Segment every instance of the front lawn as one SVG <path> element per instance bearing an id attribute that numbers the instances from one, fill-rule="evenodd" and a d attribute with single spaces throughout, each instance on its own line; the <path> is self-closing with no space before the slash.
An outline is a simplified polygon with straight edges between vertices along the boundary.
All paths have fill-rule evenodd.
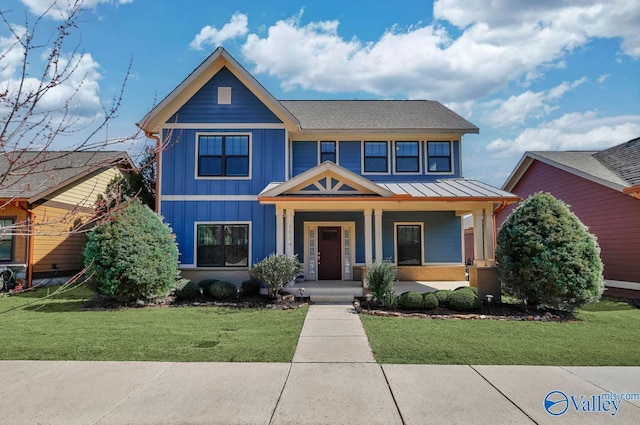
<path id="1" fill-rule="evenodd" d="M 216 362 L 291 362 L 306 313 L 307 308 L 288 310 L 244 309 L 213 307 L 173 307 L 139 308 L 105 311 L 81 311 L 81 305 L 93 294 L 83 286 L 45 300 L 43 296 L 57 288 L 42 289 L 17 295 L 0 297 L 0 360 L 82 360 Z"/>
<path id="2" fill-rule="evenodd" d="M 576 322 L 550 322 L 471 320 L 443 320 L 381 317 L 366 315 L 360 315 L 376 359 L 379 363 L 396 364 L 544 365 L 625 366 L 640 366 L 639 348 L 640 344 L 640 310 L 625 303 L 606 300 L 578 311 Z"/>

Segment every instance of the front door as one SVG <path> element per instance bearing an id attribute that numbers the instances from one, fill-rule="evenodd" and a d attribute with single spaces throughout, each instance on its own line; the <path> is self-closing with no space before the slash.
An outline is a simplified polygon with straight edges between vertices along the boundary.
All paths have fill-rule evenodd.
<path id="1" fill-rule="evenodd" d="M 318 227 L 319 238 L 318 245 L 318 280 L 341 280 L 341 259 L 342 255 L 341 242 L 341 227 Z"/>

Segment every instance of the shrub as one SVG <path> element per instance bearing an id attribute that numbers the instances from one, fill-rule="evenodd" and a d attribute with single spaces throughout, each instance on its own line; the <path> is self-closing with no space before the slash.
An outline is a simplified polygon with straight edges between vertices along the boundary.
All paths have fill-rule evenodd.
<path id="1" fill-rule="evenodd" d="M 209 289 L 210 293 L 214 299 L 222 300 L 227 299 L 234 297 L 237 293 L 237 288 L 233 283 L 225 281 L 217 281 L 210 285 Z"/>
<path id="2" fill-rule="evenodd" d="M 394 282 L 396 278 L 397 269 L 393 264 L 387 261 L 382 262 L 376 261 L 368 267 L 366 274 L 369 290 L 373 297 L 373 300 L 387 306 L 386 304 L 392 304 L 394 298 L 390 295 L 395 295 L 395 286 Z"/>
<path id="3" fill-rule="evenodd" d="M 462 286 L 455 289 L 454 290 L 454 291 L 463 290 L 469 290 L 473 292 L 473 293 L 477 295 L 478 293 L 478 289 L 477 287 L 469 286 Z"/>
<path id="4" fill-rule="evenodd" d="M 423 308 L 427 310 L 430 310 L 434 309 L 439 306 L 439 301 L 435 294 L 430 292 L 429 292 L 422 294 L 423 302 Z"/>
<path id="5" fill-rule="evenodd" d="M 260 293 L 261 284 L 259 281 L 252 279 L 244 281 L 243 281 L 241 285 L 241 291 L 243 295 L 248 296 L 259 295 Z"/>
<path id="6" fill-rule="evenodd" d="M 217 279 L 213 279 L 209 278 L 211 279 L 205 279 L 201 281 L 198 283 L 198 287 L 201 289 L 203 294 L 208 294 L 210 293 L 210 289 L 213 284 L 220 281 Z"/>
<path id="7" fill-rule="evenodd" d="M 573 310 L 579 306 L 598 301 L 604 289 L 602 273 L 603 267 L 600 257 L 600 249 L 595 238 L 566 205 L 549 194 L 538 193 L 525 200 L 507 219 L 502 226 L 497 238 L 497 257 L 499 261 L 498 271 L 505 292 L 522 300 L 533 306 Z"/>
<path id="8" fill-rule="evenodd" d="M 447 305 L 448 299 L 450 295 L 453 292 L 450 290 L 438 290 L 433 293 L 437 300 L 439 305 L 443 307 Z"/>
<path id="9" fill-rule="evenodd" d="M 399 299 L 398 304 L 402 307 L 410 309 L 419 309 L 423 307 L 423 299 L 422 294 L 412 291 L 408 291 L 410 292 L 405 292 L 401 294 Z"/>
<path id="10" fill-rule="evenodd" d="M 178 289 L 175 294 L 176 295 L 176 299 L 181 300 L 191 300 L 197 298 L 200 294 L 200 292 L 198 284 L 192 281 L 187 281 L 185 285 Z"/>
<path id="11" fill-rule="evenodd" d="M 175 284 L 178 274 L 178 250 L 170 228 L 164 223 L 159 216 L 135 200 L 131 200 L 126 206 L 110 213 L 89 233 L 84 255 L 84 265 L 91 284 L 99 293 L 125 303 L 141 300 L 147 300 L 166 295 Z"/>
<path id="12" fill-rule="evenodd" d="M 456 290 L 451 292 L 448 298 L 448 304 L 452 309 L 460 311 L 467 311 L 476 310 L 481 307 L 481 303 L 476 294 L 471 290 L 466 288 L 464 289 Z"/>
<path id="13" fill-rule="evenodd" d="M 252 266 L 249 272 L 250 278 L 263 282 L 267 287 L 269 297 L 275 297 L 282 288 L 297 277 L 301 270 L 301 266 L 298 260 L 297 256 L 289 256 L 278 254 L 272 254 L 258 263 Z"/>

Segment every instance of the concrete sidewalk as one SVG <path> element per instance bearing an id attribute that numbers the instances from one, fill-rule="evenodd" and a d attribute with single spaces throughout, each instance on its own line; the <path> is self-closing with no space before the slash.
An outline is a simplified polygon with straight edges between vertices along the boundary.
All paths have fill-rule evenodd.
<path id="1" fill-rule="evenodd" d="M 349 305 L 328 306 L 312 305 L 309 310 L 292 363 L 200 363 L 0 361 L 0 424 L 16 425 L 31 424 L 307 424 L 534 424 L 640 424 L 640 400 L 622 401 L 614 417 L 597 396 L 606 393 L 640 393 L 640 367 L 441 366 L 437 365 L 379 365 L 375 363 L 358 316 Z M 553 390 L 561 391 L 578 403 L 578 412 L 568 400 L 566 413 L 555 417 L 545 412 L 544 397 Z M 582 411 L 597 400 L 600 412 Z M 563 404 L 559 403 L 550 409 L 557 413 Z"/>

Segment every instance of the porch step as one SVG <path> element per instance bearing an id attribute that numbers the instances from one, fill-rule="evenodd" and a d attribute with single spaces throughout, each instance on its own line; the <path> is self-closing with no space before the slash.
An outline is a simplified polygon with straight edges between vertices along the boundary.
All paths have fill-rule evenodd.
<path id="1" fill-rule="evenodd" d="M 339 295 L 310 295 L 310 302 L 315 303 L 351 303 L 355 300 L 353 294 L 343 294 Z"/>

